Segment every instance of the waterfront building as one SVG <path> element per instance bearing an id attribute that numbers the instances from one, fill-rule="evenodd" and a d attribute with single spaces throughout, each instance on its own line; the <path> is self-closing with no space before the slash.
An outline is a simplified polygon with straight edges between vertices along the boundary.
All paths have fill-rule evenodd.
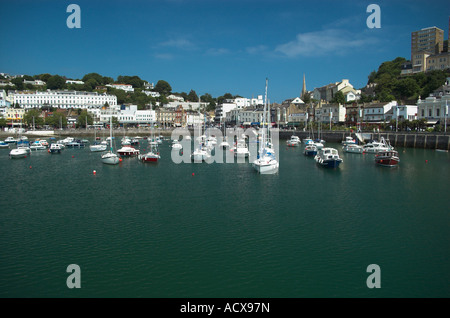
<path id="1" fill-rule="evenodd" d="M 417 102 L 418 112 L 418 120 L 423 119 L 427 120 L 427 124 L 432 125 L 439 124 L 443 125 L 447 120 L 447 126 L 449 122 L 448 119 L 448 108 L 450 105 L 450 95 L 445 95 L 440 98 L 432 97 L 428 97 L 423 100 L 419 98 Z"/>
<path id="2" fill-rule="evenodd" d="M 3 91 L 0 91 L 0 107 L 4 108 L 5 107 L 10 107 L 11 105 L 11 104 L 7 99 L 7 95 L 5 90 L 1 90 Z"/>
<path id="3" fill-rule="evenodd" d="M 396 120 L 401 121 L 405 120 L 412 121 L 417 119 L 417 113 L 418 109 L 417 105 L 394 105 L 385 115 L 385 121 L 388 122 L 392 120 Z"/>
<path id="4" fill-rule="evenodd" d="M 233 109 L 226 113 L 226 122 L 230 124 L 249 126 L 252 125 L 260 125 L 263 119 L 263 111 L 257 108 L 253 107 L 250 107 L 242 109 Z"/>
<path id="5" fill-rule="evenodd" d="M 107 103 L 111 106 L 117 105 L 117 97 L 114 95 L 109 95 L 105 93 L 101 94 L 94 92 L 71 91 L 65 90 L 48 90 L 43 92 L 37 91 L 21 91 L 12 93 L 13 101 L 14 106 L 18 103 L 20 107 L 27 108 L 40 108 L 44 106 L 47 106 L 66 109 L 71 108 L 80 108 L 82 109 L 97 108 L 103 107 Z"/>
<path id="6" fill-rule="evenodd" d="M 346 109 L 343 104 L 330 104 L 326 103 L 328 104 L 322 104 L 315 110 L 316 121 L 324 123 L 330 123 L 330 122 L 334 124 L 341 123 L 345 123 Z"/>
<path id="7" fill-rule="evenodd" d="M 393 106 L 397 106 L 397 101 L 390 101 L 392 102 L 380 103 L 376 102 L 368 104 L 364 104 L 363 109 L 363 117 L 362 119 L 364 123 L 371 124 L 380 124 L 386 122 L 386 114 L 390 111 Z"/>

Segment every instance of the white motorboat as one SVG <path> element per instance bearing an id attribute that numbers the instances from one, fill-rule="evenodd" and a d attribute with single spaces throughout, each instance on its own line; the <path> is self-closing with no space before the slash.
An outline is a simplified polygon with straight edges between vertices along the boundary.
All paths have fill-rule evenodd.
<path id="1" fill-rule="evenodd" d="M 342 141 L 342 145 L 344 146 L 348 144 L 356 144 L 356 140 L 352 137 L 350 136 L 346 136 L 344 141 Z"/>
<path id="2" fill-rule="evenodd" d="M 9 148 L 9 143 L 3 142 L 5 141 L 0 141 L 0 149 L 4 149 Z"/>
<path id="3" fill-rule="evenodd" d="M 364 151 L 364 147 L 356 144 L 348 144 L 343 146 L 343 151 L 344 151 L 348 153 L 357 153 L 362 154 Z"/>
<path id="4" fill-rule="evenodd" d="M 314 159 L 319 164 L 323 166 L 333 168 L 337 168 L 343 161 L 343 159 L 339 157 L 339 153 L 338 153 L 337 149 L 327 147 L 327 148 L 320 149 Z"/>
<path id="5" fill-rule="evenodd" d="M 16 143 L 17 141 L 15 138 L 10 136 L 11 137 L 7 137 L 4 142 L 9 144 L 10 143 Z"/>
<path id="6" fill-rule="evenodd" d="M 30 150 L 45 150 L 48 148 L 42 144 L 41 141 L 36 141 L 34 142 L 29 146 Z"/>
<path id="7" fill-rule="evenodd" d="M 292 135 L 289 140 L 286 141 L 287 145 L 288 146 L 290 147 L 294 147 L 299 146 L 299 145 L 301 142 L 300 138 L 298 136 Z"/>
<path id="8" fill-rule="evenodd" d="M 62 147 L 65 147 L 61 144 L 57 143 L 52 143 L 50 146 L 50 147 L 48 151 L 52 154 L 57 153 L 61 153 L 61 152 L 64 148 Z"/>
<path id="9" fill-rule="evenodd" d="M 363 148 L 364 152 L 369 153 L 377 153 L 383 151 L 385 151 L 394 150 L 394 146 L 393 148 L 382 136 L 380 140 L 381 141 L 374 141 L 370 142 L 363 146 Z"/>
<path id="10" fill-rule="evenodd" d="M 211 158 L 211 155 L 204 147 L 200 146 L 200 147 L 194 150 L 191 156 L 192 160 L 196 162 L 199 162 L 206 161 Z"/>
<path id="11" fill-rule="evenodd" d="M 172 149 L 179 150 L 183 148 L 181 143 L 177 140 L 174 140 L 172 143 Z"/>
<path id="12" fill-rule="evenodd" d="M 17 149 L 12 149 L 9 154 L 9 155 L 11 159 L 22 158 L 26 158 L 29 153 L 26 149 L 22 148 L 15 148 Z"/>
<path id="13" fill-rule="evenodd" d="M 245 139 L 241 138 L 237 141 L 235 148 L 234 146 L 234 155 L 237 157 L 248 157 L 250 153 L 250 152 L 247 146 Z"/>

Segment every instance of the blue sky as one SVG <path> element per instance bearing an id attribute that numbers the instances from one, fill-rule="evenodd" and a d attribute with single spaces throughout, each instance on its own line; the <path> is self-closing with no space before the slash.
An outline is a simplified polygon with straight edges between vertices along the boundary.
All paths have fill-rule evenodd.
<path id="1" fill-rule="evenodd" d="M 92 71 L 116 79 L 118 75 L 137 75 L 143 79 L 155 83 L 161 79 L 169 82 L 174 92 L 195 90 L 199 94 L 209 93 L 216 97 L 228 92 L 250 98 L 264 93 L 265 78 L 269 77 L 269 98 L 273 103 L 300 95 L 304 73 L 308 90 L 347 78 L 357 89 L 367 84 L 367 76 L 383 62 L 401 56 L 410 59 L 410 32 L 434 25 L 444 30 L 444 39 L 448 38 L 450 7 L 447 0 L 416 1 L 412 0 L 367 1 L 255 0 L 168 0 L 92 1 L 70 0 L 10 1 L 0 0 L 2 28 L 2 43 L 0 53 L 0 72 L 31 75 L 43 73 L 57 74 L 76 79 Z M 81 7 L 81 29 L 69 29 L 66 24 L 67 16 L 66 8 L 71 2 Z M 365 11 L 370 3 L 379 4 L 381 12 L 381 29 L 369 29 L 365 23 L 369 14 Z"/>

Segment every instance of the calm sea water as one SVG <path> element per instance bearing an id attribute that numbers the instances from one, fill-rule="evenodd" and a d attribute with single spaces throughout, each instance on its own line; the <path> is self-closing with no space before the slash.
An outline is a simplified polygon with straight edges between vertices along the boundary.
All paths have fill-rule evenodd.
<path id="1" fill-rule="evenodd" d="M 1 199 L 0 220 L 0 297 L 351 297 L 450 297 L 450 217 L 449 200 L 450 154 L 431 150 L 398 148 L 401 160 L 397 168 L 377 167 L 371 155 L 345 154 L 339 144 L 328 144 L 338 148 L 345 162 L 337 169 L 324 169 L 302 154 L 302 148 L 286 148 L 281 140 L 279 173 L 275 175 L 258 175 L 248 163 L 236 164 L 173 164 L 166 140 L 160 148 L 162 158 L 158 164 L 143 164 L 135 158 L 128 158 L 116 166 L 102 165 L 99 154 L 85 149 L 66 149 L 59 156 L 37 151 L 25 159 L 10 160 L 7 150 L 0 150 Z M 66 285 L 68 264 L 78 264 L 81 269 L 81 289 L 69 289 Z M 378 264 L 381 270 L 381 289 L 369 289 L 366 284 L 368 264 Z M 146 148 L 147 142 L 143 141 L 140 148 Z"/>

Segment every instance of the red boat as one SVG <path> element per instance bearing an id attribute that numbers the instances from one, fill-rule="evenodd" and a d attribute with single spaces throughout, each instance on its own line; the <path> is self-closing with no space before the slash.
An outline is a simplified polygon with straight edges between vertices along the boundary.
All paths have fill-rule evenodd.
<path id="1" fill-rule="evenodd" d="M 157 162 L 160 158 L 160 157 L 159 153 L 149 152 L 150 153 L 140 155 L 139 154 L 138 159 L 142 160 L 144 162 Z"/>
<path id="2" fill-rule="evenodd" d="M 117 151 L 117 152 L 120 156 L 125 157 L 131 157 L 139 155 L 140 151 L 139 150 L 134 148 L 134 147 L 129 146 L 125 146 L 118 150 Z"/>
<path id="3" fill-rule="evenodd" d="M 394 150 L 386 150 L 388 151 L 384 151 L 378 152 L 375 156 L 375 160 L 376 164 L 378 164 L 384 166 L 392 167 L 397 166 L 400 161 L 398 154 L 398 152 Z"/>

